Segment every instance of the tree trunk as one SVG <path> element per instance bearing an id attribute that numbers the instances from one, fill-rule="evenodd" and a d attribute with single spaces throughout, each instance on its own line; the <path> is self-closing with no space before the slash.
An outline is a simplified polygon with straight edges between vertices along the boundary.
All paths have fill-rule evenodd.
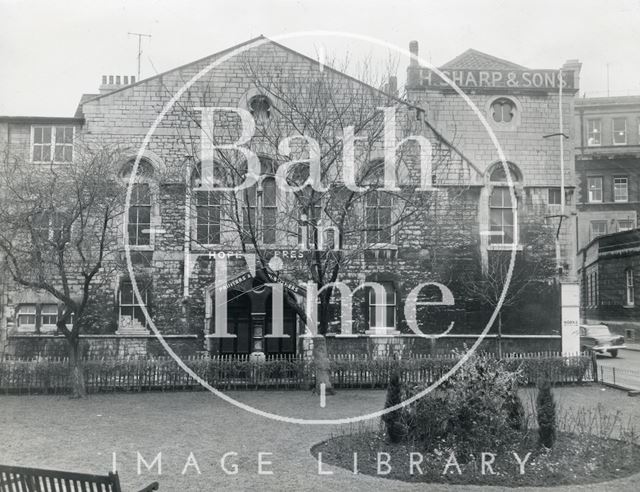
<path id="1" fill-rule="evenodd" d="M 331 382 L 330 371 L 330 364 L 325 336 L 328 330 L 330 314 L 330 301 L 332 288 L 321 293 L 319 297 L 320 301 L 318 317 L 318 333 L 313 339 L 313 358 L 315 369 L 316 382 L 314 392 L 321 394 L 322 384 L 324 388 L 325 395 L 331 395 L 336 394 Z"/>
<path id="2" fill-rule="evenodd" d="M 318 335 L 313 338 L 313 358 L 315 366 L 315 370 L 316 382 L 314 392 L 321 393 L 321 385 L 324 385 L 325 394 L 331 395 L 335 394 L 330 378 L 330 371 L 328 353 L 326 343 L 326 338 L 322 335 Z"/>
<path id="3" fill-rule="evenodd" d="M 86 395 L 86 390 L 84 370 L 80 349 L 80 343 L 79 338 L 76 337 L 68 339 L 70 352 L 70 380 L 72 388 L 72 398 L 84 398 Z"/>
<path id="4" fill-rule="evenodd" d="M 497 337 L 498 359 L 502 359 L 502 313 L 501 310 L 498 314 L 498 332 Z"/>

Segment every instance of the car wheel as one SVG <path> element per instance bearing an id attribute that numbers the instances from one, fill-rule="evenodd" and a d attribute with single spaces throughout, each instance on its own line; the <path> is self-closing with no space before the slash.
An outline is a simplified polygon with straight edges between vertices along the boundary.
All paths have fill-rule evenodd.
<path id="1" fill-rule="evenodd" d="M 618 350 L 617 349 L 613 349 L 608 351 L 610 355 L 612 358 L 616 358 L 618 354 Z"/>

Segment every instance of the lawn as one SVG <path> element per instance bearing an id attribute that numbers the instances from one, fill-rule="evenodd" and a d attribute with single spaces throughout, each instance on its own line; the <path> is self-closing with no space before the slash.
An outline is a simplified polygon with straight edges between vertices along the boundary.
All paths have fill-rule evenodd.
<path id="1" fill-rule="evenodd" d="M 311 446 L 334 435 L 349 432 L 349 426 L 305 426 L 272 421 L 237 408 L 205 392 L 99 394 L 78 402 L 63 396 L 0 396 L 0 463 L 105 474 L 112 466 L 112 453 L 116 453 L 118 468 L 125 491 L 134 490 L 158 479 L 162 490 L 178 491 L 227 490 L 248 490 L 257 486 L 264 490 L 370 490 L 375 487 L 390 487 L 394 490 L 424 490 L 424 485 L 415 485 L 360 475 L 355 476 L 346 470 L 326 466 L 334 475 L 318 475 L 317 463 L 310 453 Z M 320 408 L 318 397 L 304 391 L 234 392 L 233 396 L 246 403 L 267 411 L 304 418 L 338 418 L 376 411 L 384 405 L 384 391 L 353 390 L 339 392 L 336 396 L 328 397 L 326 408 Z M 626 416 L 640 423 L 640 398 L 629 398 L 624 392 L 595 386 L 557 388 L 559 406 L 593 406 L 601 402 L 607 411 L 623 410 Z M 138 451 L 149 464 L 158 453 L 162 452 L 162 477 L 142 468 L 142 475 L 137 475 L 137 455 Z M 237 475 L 226 475 L 220 465 L 221 456 L 230 452 L 238 453 L 227 460 L 229 470 L 238 465 Z M 615 491 L 633 490 L 638 476 L 615 482 Z M 264 456 L 263 472 L 272 471 L 272 475 L 258 475 L 259 452 L 272 453 Z M 481 490 L 473 487 L 460 488 L 439 484 L 429 490 Z M 200 475 L 193 463 L 183 472 L 191 452 L 198 463 Z M 593 487 L 581 486 L 572 490 L 606 490 L 602 484 Z"/>

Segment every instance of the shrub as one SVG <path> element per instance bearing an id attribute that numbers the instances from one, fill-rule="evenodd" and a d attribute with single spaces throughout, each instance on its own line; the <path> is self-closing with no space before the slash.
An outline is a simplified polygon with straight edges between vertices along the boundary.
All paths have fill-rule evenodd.
<path id="1" fill-rule="evenodd" d="M 516 431 L 521 431 L 526 429 L 526 416 L 524 406 L 518 394 L 518 386 L 514 382 L 513 386 L 509 388 L 505 396 L 504 409 L 506 411 L 508 422 L 511 428 Z"/>
<path id="2" fill-rule="evenodd" d="M 400 409 L 384 414 L 382 418 L 385 424 L 387 436 L 390 442 L 395 443 L 401 442 L 404 438 L 406 434 L 403 420 L 402 409 Z M 385 408 L 389 408 L 400 404 L 402 400 L 402 387 L 398 372 L 394 371 L 391 376 L 387 389 Z"/>
<path id="3" fill-rule="evenodd" d="M 536 401 L 539 441 L 540 444 L 548 448 L 552 447 L 556 438 L 556 407 L 553 395 L 551 389 L 551 383 L 547 378 L 540 382 Z"/>
<path id="4" fill-rule="evenodd" d="M 497 451 L 514 442 L 516 431 L 524 426 L 524 410 L 517 394 L 517 381 L 520 373 L 507 370 L 503 364 L 491 357 L 475 356 L 469 359 L 459 370 L 440 387 L 419 400 L 409 409 L 407 418 L 408 434 L 425 449 L 432 449 L 443 444 L 456 449 L 456 455 L 461 457 L 489 450 Z M 413 388 L 413 394 L 423 390 L 426 386 L 422 385 Z"/>

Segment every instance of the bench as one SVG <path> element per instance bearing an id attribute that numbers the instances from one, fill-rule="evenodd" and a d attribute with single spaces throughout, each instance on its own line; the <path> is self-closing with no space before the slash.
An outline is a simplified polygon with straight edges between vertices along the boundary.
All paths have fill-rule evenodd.
<path id="1" fill-rule="evenodd" d="M 109 472 L 107 476 L 23 467 L 0 465 L 0 492 L 122 492 L 119 480 L 118 473 Z M 159 486 L 157 482 L 154 482 L 138 492 L 146 492 L 158 490 Z"/>

